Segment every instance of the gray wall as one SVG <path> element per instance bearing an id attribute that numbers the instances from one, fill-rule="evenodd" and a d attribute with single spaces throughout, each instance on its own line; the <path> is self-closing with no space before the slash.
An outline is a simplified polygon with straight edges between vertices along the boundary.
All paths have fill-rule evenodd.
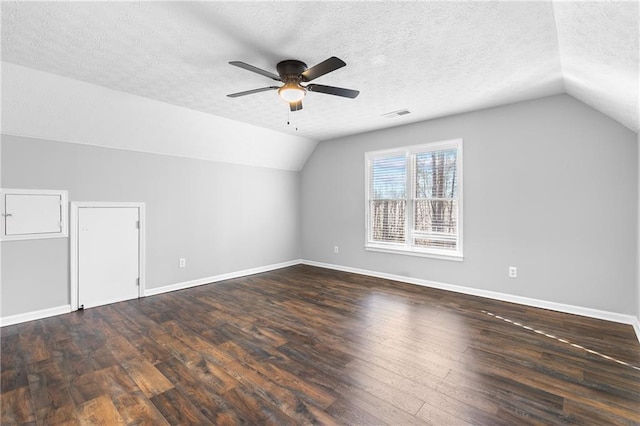
<path id="1" fill-rule="evenodd" d="M 570 97 L 563 95 L 389 129 L 320 143 L 301 174 L 297 173 L 1 135 L 2 188 L 68 189 L 70 201 L 142 201 L 147 203 L 147 289 L 297 259 L 306 259 L 627 314 L 638 314 L 639 287 L 636 279 L 638 222 L 638 154 L 636 134 Z M 465 256 L 464 263 L 364 251 L 364 152 L 460 137 L 464 138 L 464 240 Z M 2 242 L 2 317 L 69 304 L 68 261 L 68 239 Z M 507 266 L 519 266 L 519 279 L 507 278 Z M 187 258 L 187 269 L 178 269 L 179 257 Z M 340 245 L 340 254 L 333 254 L 333 245 Z"/>
<path id="2" fill-rule="evenodd" d="M 299 173 L 111 149 L 2 135 L 2 186 L 6 188 L 68 189 L 70 201 L 125 201 L 146 203 L 146 289 L 298 259 L 300 246 Z M 2 317 L 69 304 L 68 239 L 58 239 L 2 242 Z M 187 268 L 178 269 L 178 260 L 181 256 L 187 259 Z"/>
<path id="3" fill-rule="evenodd" d="M 303 169 L 301 186 L 302 234 L 302 255 L 304 259 L 434 281 L 625 314 L 636 314 L 636 285 L 638 189 L 638 157 L 635 133 L 571 97 L 561 95 L 343 138 L 320 143 Z M 464 262 L 459 262 L 365 251 L 364 152 L 455 138 L 464 138 Z M 507 275 L 507 266 L 517 266 L 519 277 L 511 280 Z M 340 254 L 333 254 L 333 245 L 340 245 Z"/>

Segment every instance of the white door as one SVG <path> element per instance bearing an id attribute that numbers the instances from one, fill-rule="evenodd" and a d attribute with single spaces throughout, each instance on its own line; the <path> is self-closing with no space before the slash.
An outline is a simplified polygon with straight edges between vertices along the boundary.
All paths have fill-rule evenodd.
<path id="1" fill-rule="evenodd" d="M 140 248 L 139 227 L 140 213 L 138 207 L 79 207 L 78 212 L 78 307 L 88 308 L 139 297 L 139 252 Z"/>

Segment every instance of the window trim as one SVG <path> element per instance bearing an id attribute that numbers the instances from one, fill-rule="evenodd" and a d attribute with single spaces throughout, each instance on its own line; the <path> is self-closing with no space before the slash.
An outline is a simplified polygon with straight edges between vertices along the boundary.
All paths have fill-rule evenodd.
<path id="1" fill-rule="evenodd" d="M 426 257 L 445 260 L 463 261 L 463 160 L 463 138 L 454 139 L 374 151 L 365 152 L 365 250 L 379 252 L 405 255 Z M 455 251 L 432 248 L 421 248 L 410 245 L 413 237 L 411 222 L 414 214 L 415 184 L 414 174 L 415 170 L 415 161 L 410 160 L 413 155 L 424 152 L 435 151 L 453 147 L 457 148 L 456 169 L 458 185 L 457 190 L 458 214 L 458 237 Z M 371 163 L 374 159 L 388 157 L 394 155 L 404 155 L 407 162 L 406 184 L 405 195 L 407 216 L 405 220 L 405 234 L 406 238 L 404 244 L 395 243 L 375 242 L 371 239 L 370 215 Z"/>

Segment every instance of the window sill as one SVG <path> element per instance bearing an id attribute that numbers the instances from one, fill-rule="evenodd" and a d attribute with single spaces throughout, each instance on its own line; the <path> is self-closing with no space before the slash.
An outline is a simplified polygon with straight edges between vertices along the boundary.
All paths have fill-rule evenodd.
<path id="1" fill-rule="evenodd" d="M 392 254 L 404 255 L 421 257 L 432 258 L 442 260 L 462 262 L 465 258 L 461 255 L 455 254 L 440 254 L 417 251 L 401 248 L 394 248 L 385 246 L 369 245 L 365 245 L 365 250 L 368 251 L 380 252 Z"/>

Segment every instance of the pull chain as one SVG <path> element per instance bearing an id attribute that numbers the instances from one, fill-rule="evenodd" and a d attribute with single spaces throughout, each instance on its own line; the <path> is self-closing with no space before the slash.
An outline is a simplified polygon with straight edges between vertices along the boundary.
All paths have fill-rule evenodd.
<path id="1" fill-rule="evenodd" d="M 290 111 L 287 111 L 287 125 L 291 125 L 290 120 Z M 298 127 L 296 126 L 295 125 L 295 130 L 298 131 Z"/>

